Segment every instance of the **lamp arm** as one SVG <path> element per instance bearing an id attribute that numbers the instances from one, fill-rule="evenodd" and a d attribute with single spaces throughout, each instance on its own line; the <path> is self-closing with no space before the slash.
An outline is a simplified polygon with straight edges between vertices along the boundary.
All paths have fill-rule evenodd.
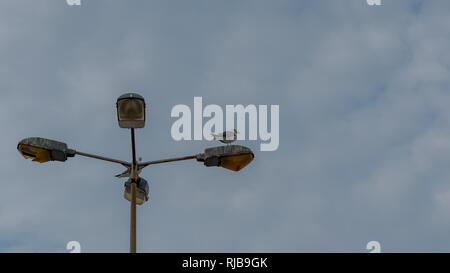
<path id="1" fill-rule="evenodd" d="M 77 151 L 72 151 L 74 152 L 66 155 L 71 156 L 73 156 L 78 155 L 91 158 L 97 159 L 110 162 L 117 163 L 122 165 L 128 168 L 131 168 L 131 163 L 120 160 L 109 158 L 97 155 L 85 153 Z"/>
<path id="2" fill-rule="evenodd" d="M 196 159 L 201 162 L 200 157 L 201 159 L 203 154 L 197 154 L 199 155 L 194 155 L 181 157 L 165 159 L 152 161 L 142 162 L 144 163 L 138 163 L 138 169 L 141 169 L 146 167 L 150 165 L 165 163 L 177 161 L 181 161 L 185 160 Z"/>

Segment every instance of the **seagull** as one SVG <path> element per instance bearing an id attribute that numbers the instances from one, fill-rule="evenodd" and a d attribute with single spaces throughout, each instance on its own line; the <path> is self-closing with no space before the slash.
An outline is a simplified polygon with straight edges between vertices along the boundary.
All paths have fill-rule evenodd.
<path id="1" fill-rule="evenodd" d="M 214 140 L 218 140 L 223 143 L 225 143 L 229 145 L 237 139 L 237 135 L 239 132 L 235 129 L 232 130 L 234 131 L 226 131 L 220 134 L 217 134 L 211 133 L 212 137 L 213 135 Z"/>

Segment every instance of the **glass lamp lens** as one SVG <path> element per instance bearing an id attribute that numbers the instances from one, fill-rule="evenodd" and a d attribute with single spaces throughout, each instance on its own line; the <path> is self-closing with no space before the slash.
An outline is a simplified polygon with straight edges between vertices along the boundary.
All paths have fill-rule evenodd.
<path id="1" fill-rule="evenodd" d="M 251 154 L 240 154 L 242 155 L 237 155 L 221 157 L 220 162 L 221 166 L 224 168 L 235 171 L 239 171 L 240 170 L 249 164 L 253 159 L 253 155 Z"/>
<path id="2" fill-rule="evenodd" d="M 35 147 L 28 145 L 20 144 L 19 146 L 19 150 L 26 159 L 32 159 L 32 161 L 36 161 L 42 163 L 47 162 L 52 160 L 50 151 L 41 148 Z"/>
<path id="3" fill-rule="evenodd" d="M 144 102 L 140 100 L 136 99 L 123 99 L 118 102 L 119 119 L 123 121 L 125 121 L 130 120 L 128 121 L 137 120 L 144 120 Z"/>

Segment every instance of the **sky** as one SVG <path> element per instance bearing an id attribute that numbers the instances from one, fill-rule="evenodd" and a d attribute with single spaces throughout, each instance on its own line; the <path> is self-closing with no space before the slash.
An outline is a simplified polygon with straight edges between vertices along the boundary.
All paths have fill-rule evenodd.
<path id="1" fill-rule="evenodd" d="M 120 165 L 79 157 L 63 162 L 36 163 L 22 158 L 15 147 L 22 138 L 36 136 L 63 141 L 76 150 L 127 160 L 131 159 L 129 131 L 118 127 L 115 105 L 117 97 L 124 93 L 135 92 L 145 97 L 147 104 L 147 127 L 136 131 L 138 154 L 144 161 L 195 154 L 221 143 L 208 141 L 174 141 L 171 136 L 171 108 L 181 103 L 193 107 L 194 96 L 202 96 L 204 105 L 279 105 L 279 148 L 275 151 L 260 151 L 260 141 L 236 141 L 253 150 L 256 159 L 239 173 L 216 167 L 206 168 L 195 160 L 150 166 L 140 173 L 150 184 L 150 200 L 137 209 L 137 252 L 365 252 L 368 241 L 379 241 L 382 252 L 450 252 L 450 132 L 450 15 L 450 0 L 382 0 L 382 6 L 368 6 L 365 0 L 172 0 L 168 1 L 82 0 L 80 6 L 68 6 L 64 0 L 1 0 L 0 5 L 0 141 L 0 184 L 0 252 L 65 252 L 68 241 L 80 241 L 82 252 L 127 252 L 129 248 L 129 203 L 123 197 L 124 180 L 113 177 L 125 169 Z"/>

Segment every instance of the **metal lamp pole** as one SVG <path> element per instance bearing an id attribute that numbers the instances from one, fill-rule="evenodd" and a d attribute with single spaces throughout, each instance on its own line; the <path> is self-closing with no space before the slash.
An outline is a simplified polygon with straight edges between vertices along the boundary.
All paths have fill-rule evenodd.
<path id="1" fill-rule="evenodd" d="M 136 183 L 132 181 L 131 186 L 131 195 L 132 199 L 131 204 L 131 208 L 130 213 L 131 211 L 130 224 L 130 253 L 136 253 Z"/>
<path id="2" fill-rule="evenodd" d="M 131 190 L 130 223 L 130 253 L 136 253 L 136 185 L 138 181 L 137 166 L 136 158 L 135 141 L 135 133 L 134 128 L 131 128 L 132 155 L 133 158 L 131 172 L 131 177 L 132 181 L 131 186 Z"/>

